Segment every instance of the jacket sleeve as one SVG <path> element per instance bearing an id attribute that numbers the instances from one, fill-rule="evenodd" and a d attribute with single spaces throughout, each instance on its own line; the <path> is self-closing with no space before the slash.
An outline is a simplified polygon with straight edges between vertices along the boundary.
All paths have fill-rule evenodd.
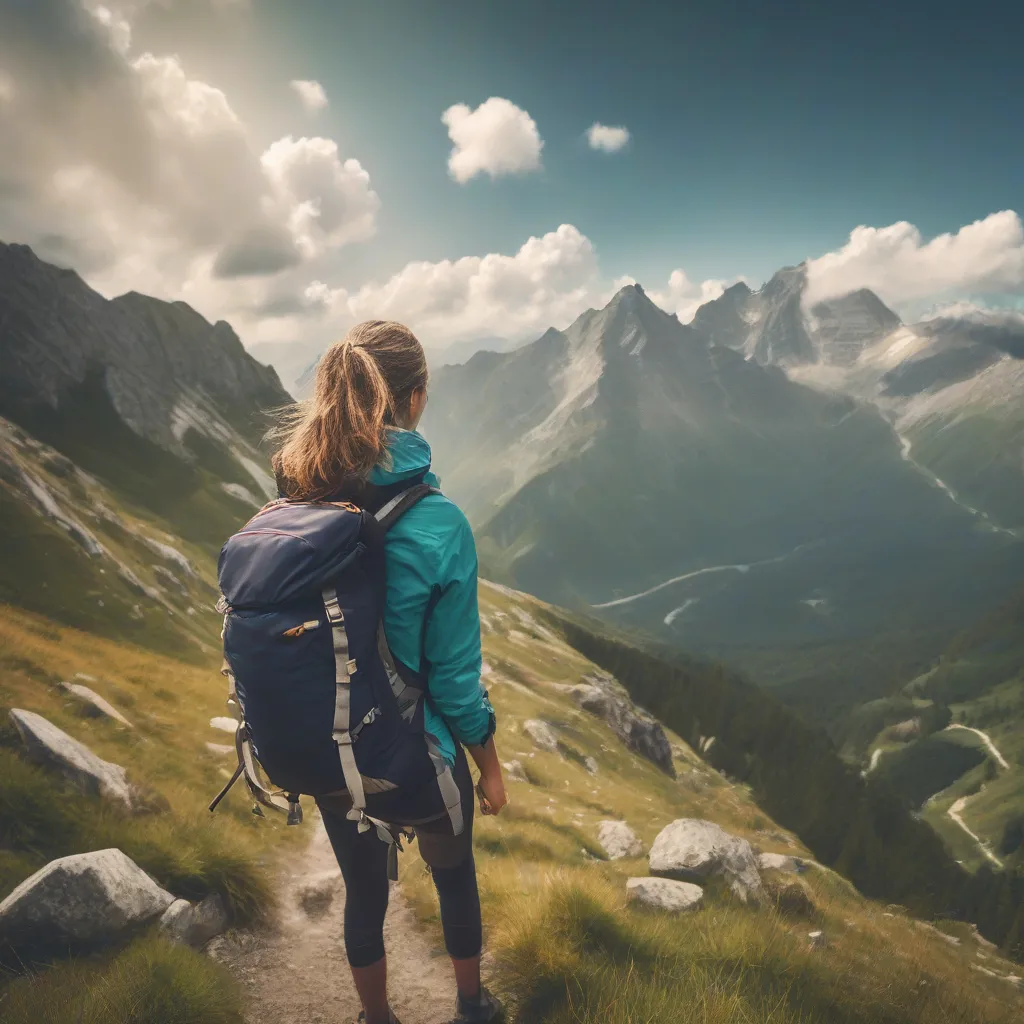
<path id="1" fill-rule="evenodd" d="M 495 731 L 495 714 L 481 682 L 482 658 L 477 586 L 477 557 L 473 535 L 464 514 L 452 507 L 457 514 L 449 540 L 439 554 L 438 576 L 432 592 L 433 606 L 425 622 L 423 652 L 426 662 L 429 694 L 434 707 L 446 722 L 457 740 L 468 745 L 483 744 Z"/>

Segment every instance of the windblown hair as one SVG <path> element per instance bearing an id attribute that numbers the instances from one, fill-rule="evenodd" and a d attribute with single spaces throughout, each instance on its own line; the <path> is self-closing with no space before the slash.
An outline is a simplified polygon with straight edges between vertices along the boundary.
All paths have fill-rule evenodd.
<path id="1" fill-rule="evenodd" d="M 288 410 L 273 436 L 281 443 L 273 459 L 280 487 L 288 497 L 314 501 L 361 485 L 375 465 L 388 462 L 387 435 L 407 415 L 414 392 L 427 386 L 428 374 L 424 350 L 412 331 L 397 322 L 373 320 L 358 324 L 324 353 L 317 367 L 312 398 Z"/>

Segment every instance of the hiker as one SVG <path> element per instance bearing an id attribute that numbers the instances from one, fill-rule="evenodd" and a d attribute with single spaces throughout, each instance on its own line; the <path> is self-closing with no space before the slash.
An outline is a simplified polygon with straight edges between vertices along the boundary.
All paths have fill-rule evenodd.
<path id="1" fill-rule="evenodd" d="M 465 749 L 480 769 L 479 798 L 483 814 L 498 814 L 507 800 L 494 738 L 495 715 L 480 681 L 481 655 L 475 543 L 465 515 L 437 490 L 428 443 L 416 430 L 426 404 L 428 375 L 423 347 L 409 329 L 395 322 L 370 321 L 355 326 L 323 355 L 317 368 L 313 396 L 285 427 L 274 463 L 282 498 L 346 503 L 376 513 L 418 483 L 433 488 L 395 521 L 384 537 L 386 592 L 383 611 L 384 637 L 397 673 L 425 694 L 422 704 L 423 728 L 453 785 L 447 798 L 428 767 L 421 785 L 366 795 L 367 814 L 393 825 L 414 825 L 421 856 L 429 867 L 438 894 L 444 939 L 457 980 L 456 1021 L 496 1021 L 502 1012 L 499 1002 L 480 984 L 481 914 L 472 844 L 474 790 Z M 353 803 L 347 792 L 316 797 L 346 885 L 344 932 L 346 950 L 366 1024 L 393 1024 L 396 1020 L 389 1008 L 383 928 L 389 893 L 388 848 L 374 828 L 363 831 L 349 813 Z"/>

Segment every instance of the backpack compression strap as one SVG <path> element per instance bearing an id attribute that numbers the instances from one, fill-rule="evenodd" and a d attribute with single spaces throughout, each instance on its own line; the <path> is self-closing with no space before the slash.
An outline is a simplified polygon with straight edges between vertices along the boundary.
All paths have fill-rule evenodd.
<path id="1" fill-rule="evenodd" d="M 334 587 L 328 587 L 322 593 L 328 620 L 331 626 L 335 659 L 336 699 L 333 738 L 337 745 L 345 784 L 352 802 L 352 808 L 347 814 L 348 818 L 359 822 L 359 831 L 366 831 L 373 825 L 384 825 L 365 814 L 366 802 L 364 785 L 354 757 L 351 723 L 351 699 L 350 694 L 351 674 L 358 670 L 355 660 L 349 658 L 349 648 L 343 613 Z M 374 515 L 382 533 L 386 533 L 407 510 L 431 493 L 439 493 L 436 488 L 421 483 L 414 485 L 391 499 Z M 411 687 L 403 687 L 399 706 L 413 707 L 423 692 L 405 693 Z M 392 677 L 393 661 L 390 657 L 384 660 L 393 689 L 398 678 L 397 673 Z M 394 835 L 385 825 L 386 834 Z M 378 640 L 384 635 L 379 629 Z"/>

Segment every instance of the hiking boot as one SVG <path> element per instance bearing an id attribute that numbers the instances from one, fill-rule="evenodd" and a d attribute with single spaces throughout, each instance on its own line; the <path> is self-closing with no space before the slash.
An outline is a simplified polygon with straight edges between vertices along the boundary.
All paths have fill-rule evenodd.
<path id="1" fill-rule="evenodd" d="M 504 1021 L 504 1009 L 500 1001 L 482 986 L 479 993 L 475 999 L 468 999 L 459 994 L 457 1000 L 456 1016 L 451 1024 L 486 1024 L 493 1022 Z"/>
<path id="2" fill-rule="evenodd" d="M 365 1024 L 366 1018 L 366 1012 L 361 1010 L 356 1020 L 356 1024 Z M 401 1024 L 391 1011 L 389 1011 L 390 1015 L 390 1024 Z"/>

